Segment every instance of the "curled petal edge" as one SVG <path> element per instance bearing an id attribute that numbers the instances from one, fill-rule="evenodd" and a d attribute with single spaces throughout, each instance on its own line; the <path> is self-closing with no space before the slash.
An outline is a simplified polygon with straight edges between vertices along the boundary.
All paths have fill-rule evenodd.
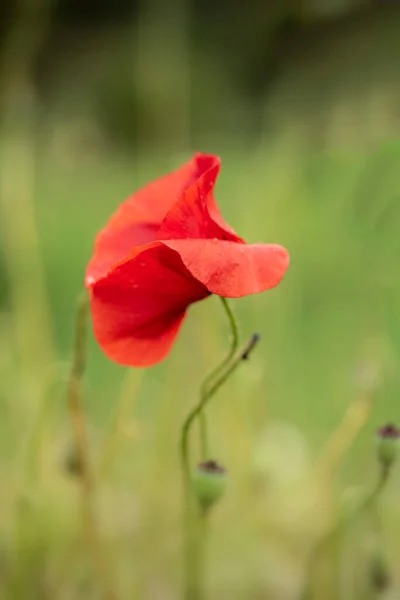
<path id="1" fill-rule="evenodd" d="M 209 240 L 166 240 L 162 242 L 169 247 L 177 251 L 183 263 L 190 273 L 212 293 L 229 298 L 238 298 L 263 292 L 275 287 L 281 282 L 290 264 L 290 258 L 288 250 L 281 245 L 273 244 L 242 244 L 224 240 L 213 239 Z"/>

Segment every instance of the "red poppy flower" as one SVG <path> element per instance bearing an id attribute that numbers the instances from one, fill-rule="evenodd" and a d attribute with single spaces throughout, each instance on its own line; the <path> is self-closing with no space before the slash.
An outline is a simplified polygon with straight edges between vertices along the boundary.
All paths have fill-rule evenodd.
<path id="1" fill-rule="evenodd" d="M 214 198 L 213 191 L 220 168 L 220 159 L 212 155 L 196 154 L 193 159 L 175 171 L 147 185 L 125 201 L 97 237 L 94 252 L 88 266 L 85 281 L 90 293 L 95 336 L 103 351 L 113 360 L 121 364 L 140 367 L 153 365 L 164 359 L 171 349 L 183 322 L 189 305 L 212 294 L 228 297 L 240 297 L 264 291 L 279 284 L 289 265 L 289 254 L 282 246 L 260 244 L 248 245 L 223 221 Z"/>

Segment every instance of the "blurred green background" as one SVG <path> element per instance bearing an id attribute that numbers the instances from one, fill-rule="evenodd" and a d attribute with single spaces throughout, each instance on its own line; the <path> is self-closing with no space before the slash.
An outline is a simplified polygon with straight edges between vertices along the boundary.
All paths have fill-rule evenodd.
<path id="1" fill-rule="evenodd" d="M 232 0 L 102 0 L 2 0 L 0 20 L 0 598 L 21 600 L 117 599 L 170 600 L 180 598 L 182 498 L 178 456 L 179 427 L 197 398 L 199 384 L 229 348 L 228 326 L 216 297 L 193 306 L 174 350 L 162 365 L 143 371 L 129 371 L 108 362 L 91 335 L 84 398 L 92 458 L 97 469 L 96 507 L 107 574 L 106 586 L 86 544 L 79 515 L 79 478 L 71 472 L 71 426 L 65 401 L 74 332 L 75 305 L 96 234 L 121 201 L 146 182 L 182 164 L 197 150 L 221 155 L 223 167 L 216 193 L 224 217 L 246 240 L 283 243 L 291 252 L 291 267 L 281 286 L 271 292 L 233 302 L 244 342 L 256 330 L 263 339 L 248 364 L 243 365 L 214 400 L 210 410 L 212 447 L 216 458 L 230 469 L 229 493 L 212 517 L 207 566 L 207 599 L 300 599 L 309 552 L 342 500 L 373 484 L 375 476 L 374 437 L 378 425 L 399 419 L 400 285 L 400 8 L 396 2 L 356 0 L 236 1 Z M 333 586 L 328 572 L 316 596 L 317 600 L 400 598 L 399 476 L 395 472 L 382 502 L 387 550 L 394 583 L 382 596 L 368 588 L 368 563 L 372 549 L 368 526 L 349 537 L 340 573 L 341 587 Z M 354 401 L 367 418 L 350 416 L 349 450 L 343 432 L 333 474 L 319 479 L 313 468 L 327 452 L 327 440 Z"/>

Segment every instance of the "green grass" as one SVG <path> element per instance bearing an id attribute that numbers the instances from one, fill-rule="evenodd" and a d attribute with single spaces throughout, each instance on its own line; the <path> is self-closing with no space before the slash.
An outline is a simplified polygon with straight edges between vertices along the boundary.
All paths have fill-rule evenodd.
<path id="1" fill-rule="evenodd" d="M 348 406 L 360 394 L 360 375 L 379 369 L 382 378 L 368 422 L 345 459 L 332 495 L 348 486 L 370 485 L 375 477 L 374 432 L 382 422 L 399 420 L 400 265 L 400 143 L 390 142 L 365 155 L 358 151 L 310 153 L 289 141 L 246 152 L 229 148 L 203 148 L 221 154 L 223 167 L 216 193 L 225 219 L 248 241 L 278 242 L 290 248 L 292 264 L 282 285 L 268 293 L 233 302 L 244 341 L 256 330 L 263 338 L 249 363 L 242 366 L 215 399 L 210 409 L 212 446 L 216 457 L 229 468 L 231 480 L 227 496 L 213 517 L 208 570 L 209 599 L 290 598 L 301 580 L 307 550 L 329 515 L 329 491 L 314 486 L 309 474 L 331 431 L 337 426 Z M 100 598 L 100 584 L 92 570 L 76 517 L 79 503 L 75 480 L 62 469 L 70 441 L 70 427 L 65 400 L 65 384 L 73 339 L 74 309 L 95 235 L 119 202 L 148 180 L 177 165 L 188 155 L 132 160 L 115 157 L 94 162 L 66 164 L 53 157 L 44 157 L 37 166 L 34 199 L 49 307 L 47 316 L 54 341 L 50 364 L 37 366 L 39 377 L 55 372 L 48 382 L 31 387 L 36 374 L 28 359 L 41 350 L 42 324 L 27 316 L 33 353 L 22 361 L 15 342 L 15 307 L 9 300 L 0 314 L 1 480 L 0 552 L 4 554 L 4 579 L 0 573 L 1 597 L 20 599 Z M 216 297 L 191 307 L 186 325 L 171 355 L 160 367 L 132 373 L 127 385 L 126 370 L 110 363 L 91 338 L 85 392 L 85 406 L 94 458 L 98 460 L 125 381 L 130 401 L 113 461 L 98 488 L 100 521 L 118 598 L 179 598 L 181 501 L 178 455 L 179 427 L 196 398 L 201 380 L 228 348 L 228 329 Z M 385 499 L 387 538 L 394 567 L 398 551 L 397 478 Z M 23 315 L 34 312 L 35 273 L 28 239 L 17 275 L 27 287 Z M 37 414 L 41 414 L 39 435 L 32 439 Z M 21 527 L 17 537 L 14 528 L 16 518 Z"/>

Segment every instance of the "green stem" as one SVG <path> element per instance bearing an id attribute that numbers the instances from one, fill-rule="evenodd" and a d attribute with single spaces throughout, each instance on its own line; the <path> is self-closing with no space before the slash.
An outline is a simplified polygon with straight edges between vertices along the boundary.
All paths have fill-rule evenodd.
<path id="1" fill-rule="evenodd" d="M 79 296 L 77 309 L 75 339 L 75 345 L 67 393 L 67 401 L 72 427 L 74 450 L 74 454 L 80 469 L 78 482 L 80 486 L 81 496 L 82 524 L 85 529 L 86 536 L 89 549 L 92 554 L 94 564 L 97 570 L 97 575 L 104 589 L 104 596 L 106 600 L 115 600 L 114 585 L 112 581 L 108 555 L 106 555 L 97 519 L 96 508 L 96 490 L 94 474 L 91 461 L 87 425 L 83 407 L 82 388 L 82 383 L 86 365 L 87 335 L 87 324 L 89 316 L 89 298 L 86 291 Z"/>
<path id="2" fill-rule="evenodd" d="M 218 366 L 211 372 L 207 375 L 202 384 L 200 390 L 200 399 L 206 397 L 208 389 L 211 384 L 221 371 L 224 370 L 234 357 L 237 351 L 239 343 L 239 331 L 236 319 L 228 301 L 225 297 L 220 297 L 221 302 L 227 317 L 231 331 L 231 345 L 228 354 Z M 200 431 L 200 451 L 202 460 L 205 461 L 209 458 L 208 443 L 207 418 L 204 410 L 200 410 L 198 414 Z"/>
<path id="3" fill-rule="evenodd" d="M 306 580 L 306 585 L 301 600 L 309 600 L 313 597 L 312 590 L 312 576 L 319 557 L 329 546 L 333 547 L 339 543 L 340 536 L 348 525 L 358 516 L 364 512 L 372 509 L 377 499 L 383 491 L 389 478 L 390 469 L 386 468 L 381 468 L 379 474 L 376 484 L 369 494 L 349 513 L 340 518 L 330 531 L 316 544 L 309 559 L 308 576 Z"/>
<path id="4" fill-rule="evenodd" d="M 230 364 L 224 370 L 220 372 L 219 376 L 206 391 L 198 403 L 189 414 L 182 427 L 181 434 L 181 458 L 185 480 L 188 481 L 190 474 L 189 443 L 189 436 L 191 428 L 195 420 L 204 410 L 211 399 L 219 389 L 236 369 L 242 361 L 248 358 L 250 353 L 259 341 L 259 336 L 254 334 L 241 351 L 232 359 Z"/>
<path id="5" fill-rule="evenodd" d="M 186 561 L 185 572 L 185 579 L 184 600 L 197 600 L 201 599 L 202 567 L 204 556 L 202 556 L 203 541 L 204 519 L 194 508 L 190 482 L 190 468 L 189 443 L 191 429 L 194 423 L 214 395 L 236 369 L 242 361 L 247 359 L 259 340 L 259 336 L 255 333 L 241 351 L 232 356 L 230 363 L 225 362 L 225 369 L 214 370 L 213 379 L 207 378 L 210 384 L 205 390 L 198 403 L 190 413 L 182 426 L 180 446 L 182 471 L 185 496 L 185 526 L 186 540 L 185 557 Z"/>

